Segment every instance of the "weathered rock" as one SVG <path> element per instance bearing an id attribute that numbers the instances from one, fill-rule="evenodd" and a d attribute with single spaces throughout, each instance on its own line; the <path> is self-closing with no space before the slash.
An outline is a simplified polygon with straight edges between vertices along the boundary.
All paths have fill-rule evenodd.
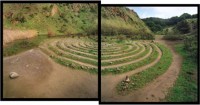
<path id="1" fill-rule="evenodd" d="M 81 66 L 81 69 L 84 69 L 84 66 Z"/>
<path id="2" fill-rule="evenodd" d="M 10 72 L 9 76 L 11 79 L 15 79 L 15 78 L 19 77 L 19 74 L 15 72 Z"/>
<path id="3" fill-rule="evenodd" d="M 130 82 L 130 80 L 128 76 L 127 75 L 124 81 L 128 83 Z"/>

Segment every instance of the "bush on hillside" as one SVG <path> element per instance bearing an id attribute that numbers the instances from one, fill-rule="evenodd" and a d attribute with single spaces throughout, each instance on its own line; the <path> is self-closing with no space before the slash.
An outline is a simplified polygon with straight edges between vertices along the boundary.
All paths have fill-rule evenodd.
<path id="1" fill-rule="evenodd" d="M 163 38 L 163 39 L 168 40 L 173 40 L 171 41 L 179 40 L 183 40 L 184 39 L 182 34 L 182 36 L 180 35 L 165 35 Z"/>
<path id="2" fill-rule="evenodd" d="M 187 35 L 184 39 L 184 48 L 190 53 L 191 57 L 192 57 L 196 58 L 197 56 L 197 46 L 198 44 L 197 39 L 197 35 Z"/>
<path id="3" fill-rule="evenodd" d="M 190 27 L 189 23 L 185 20 L 184 20 L 180 22 L 176 25 L 176 29 L 182 33 L 180 34 L 185 34 L 190 32 Z"/>

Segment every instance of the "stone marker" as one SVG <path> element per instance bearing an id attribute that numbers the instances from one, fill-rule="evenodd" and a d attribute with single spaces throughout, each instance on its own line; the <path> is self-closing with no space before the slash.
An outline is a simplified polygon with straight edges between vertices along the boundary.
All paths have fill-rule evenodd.
<path id="1" fill-rule="evenodd" d="M 129 83 L 130 81 L 129 77 L 127 76 L 126 75 L 125 82 Z"/>
<path id="2" fill-rule="evenodd" d="M 15 79 L 15 78 L 19 77 L 19 74 L 15 72 L 10 72 L 9 76 L 11 79 Z"/>

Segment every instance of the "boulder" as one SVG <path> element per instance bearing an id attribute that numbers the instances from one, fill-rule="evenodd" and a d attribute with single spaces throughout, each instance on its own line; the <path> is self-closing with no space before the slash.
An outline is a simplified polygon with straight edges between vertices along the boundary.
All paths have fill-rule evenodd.
<path id="1" fill-rule="evenodd" d="M 15 78 L 19 77 L 19 74 L 15 72 L 10 72 L 9 76 L 11 79 L 15 79 Z"/>

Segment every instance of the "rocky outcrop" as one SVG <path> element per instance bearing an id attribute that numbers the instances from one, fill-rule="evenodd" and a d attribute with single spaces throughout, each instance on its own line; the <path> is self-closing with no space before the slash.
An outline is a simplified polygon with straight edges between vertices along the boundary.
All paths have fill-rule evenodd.
<path id="1" fill-rule="evenodd" d="M 37 34 L 38 34 L 36 30 L 23 30 L 25 31 L 20 30 L 16 30 L 4 29 L 3 32 L 3 46 L 7 45 L 6 44 L 18 39 L 22 39 L 31 38 L 37 36 Z"/>
<path id="2" fill-rule="evenodd" d="M 53 7 L 51 11 L 51 16 L 53 16 L 58 12 L 58 8 L 57 5 L 53 5 Z"/>

